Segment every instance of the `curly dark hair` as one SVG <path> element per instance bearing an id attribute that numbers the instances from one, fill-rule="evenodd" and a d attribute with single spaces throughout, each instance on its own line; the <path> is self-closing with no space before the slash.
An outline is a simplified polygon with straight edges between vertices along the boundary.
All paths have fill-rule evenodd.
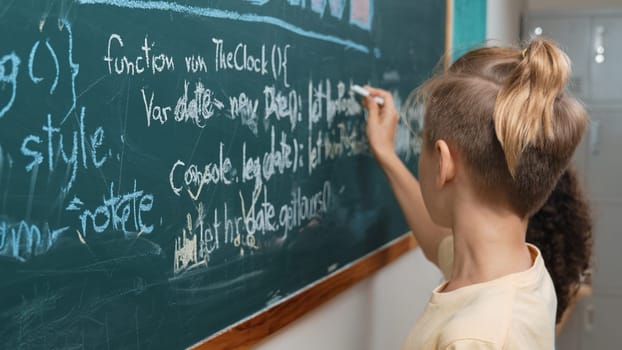
<path id="1" fill-rule="evenodd" d="M 579 183 L 574 169 L 569 168 L 562 175 L 551 194 L 541 209 L 530 218 L 526 237 L 527 241 L 537 246 L 540 250 L 555 287 L 558 302 L 556 316 L 556 323 L 559 322 L 563 313 L 578 290 L 582 277 L 588 275 L 591 266 L 592 244 L 592 220 L 590 210 Z"/>

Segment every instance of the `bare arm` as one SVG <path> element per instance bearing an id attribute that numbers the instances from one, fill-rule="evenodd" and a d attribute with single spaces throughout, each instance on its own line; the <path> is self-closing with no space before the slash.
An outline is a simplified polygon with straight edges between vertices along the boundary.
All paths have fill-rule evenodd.
<path id="1" fill-rule="evenodd" d="M 451 234 L 451 230 L 437 225 L 432 221 L 423 201 L 419 183 L 396 154 L 394 147 L 395 132 L 399 118 L 391 94 L 383 90 L 366 87 L 372 96 L 364 99 L 364 104 L 368 112 L 368 122 L 366 131 L 372 152 L 385 174 L 406 220 L 418 243 L 428 260 L 438 265 L 437 252 L 439 244 L 447 235 Z M 384 105 L 380 106 L 373 101 L 373 96 L 380 96 L 385 100 Z"/>

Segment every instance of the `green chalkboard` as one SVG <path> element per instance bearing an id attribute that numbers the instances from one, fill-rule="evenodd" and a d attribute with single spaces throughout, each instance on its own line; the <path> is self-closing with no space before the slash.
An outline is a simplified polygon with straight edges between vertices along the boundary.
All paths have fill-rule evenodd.
<path id="1" fill-rule="evenodd" d="M 445 9 L 443 0 L 288 0 L 204 1 L 70 0 L 52 1 L 19 0 L 0 3 L 0 349 L 138 348 L 175 349 L 188 347 L 277 303 L 399 237 L 408 230 L 383 176 L 370 154 L 364 135 L 365 118 L 358 98 L 349 92 L 351 83 L 371 83 L 391 90 L 399 102 L 431 72 L 443 54 Z M 401 125 L 396 146 L 402 158 L 416 171 L 418 122 L 412 111 L 402 111 L 413 132 Z"/>
<path id="2" fill-rule="evenodd" d="M 486 33 L 487 0 L 453 0 L 453 10 L 452 53 L 452 60 L 457 59 L 471 49 L 485 45 Z"/>

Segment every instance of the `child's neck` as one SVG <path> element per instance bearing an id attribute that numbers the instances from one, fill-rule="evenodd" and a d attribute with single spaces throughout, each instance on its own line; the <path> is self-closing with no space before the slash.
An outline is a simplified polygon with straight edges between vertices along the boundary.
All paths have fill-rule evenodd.
<path id="1" fill-rule="evenodd" d="M 453 227 L 454 237 L 454 260 L 452 278 L 443 291 L 451 291 L 469 285 L 489 281 L 512 273 L 524 271 L 530 268 L 532 264 L 531 254 L 525 243 L 525 238 L 528 220 L 520 217 L 511 211 L 466 203 L 463 207 L 456 207 Z"/>

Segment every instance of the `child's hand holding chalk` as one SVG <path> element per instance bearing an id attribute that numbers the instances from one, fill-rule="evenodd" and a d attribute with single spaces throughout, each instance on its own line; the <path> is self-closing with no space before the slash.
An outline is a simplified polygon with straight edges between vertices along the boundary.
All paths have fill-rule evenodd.
<path id="1" fill-rule="evenodd" d="M 356 84 L 351 86 L 351 90 L 356 93 L 364 97 L 369 97 L 370 95 L 369 91 L 364 88 Z M 384 105 L 384 100 L 383 98 L 378 96 L 374 96 L 374 100 L 375 100 L 377 104 L 381 106 Z"/>
<path id="2" fill-rule="evenodd" d="M 396 157 L 394 143 L 396 130 L 399 117 L 393 101 L 392 95 L 387 91 L 370 87 L 362 88 L 366 95 L 363 106 L 368 110 L 367 120 L 366 133 L 371 151 L 378 162 L 383 167 Z M 355 91 L 354 86 L 351 90 Z"/>

